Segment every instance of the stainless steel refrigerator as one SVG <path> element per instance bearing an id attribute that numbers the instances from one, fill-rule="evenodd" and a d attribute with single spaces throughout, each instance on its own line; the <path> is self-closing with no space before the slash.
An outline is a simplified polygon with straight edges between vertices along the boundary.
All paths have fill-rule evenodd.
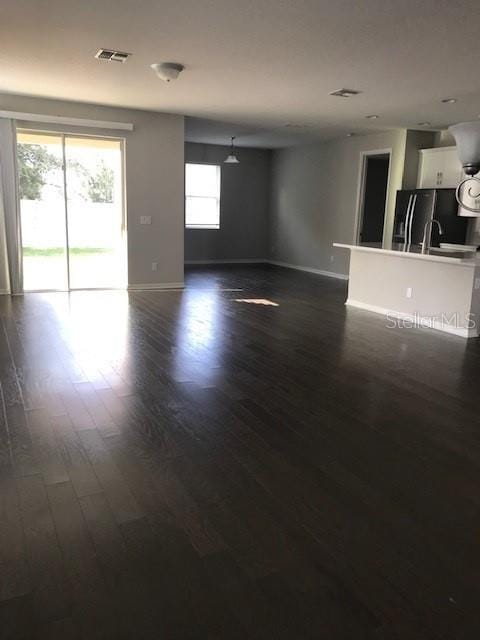
<path id="1" fill-rule="evenodd" d="M 429 225 L 427 232 L 427 240 L 430 233 L 430 246 L 439 246 L 440 241 L 461 244 L 466 242 L 468 218 L 458 217 L 458 205 L 456 201 L 454 189 L 418 189 L 416 190 L 402 190 L 397 192 L 395 217 L 392 242 L 397 245 L 402 245 L 405 250 L 409 248 L 415 249 L 421 245 L 423 238 L 426 223 L 433 218 L 441 224 L 444 234 L 440 236 L 437 225 Z"/>

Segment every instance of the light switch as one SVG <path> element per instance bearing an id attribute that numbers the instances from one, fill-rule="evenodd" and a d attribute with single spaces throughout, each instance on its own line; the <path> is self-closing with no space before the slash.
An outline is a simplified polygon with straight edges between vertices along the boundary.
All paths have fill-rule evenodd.
<path id="1" fill-rule="evenodd" d="M 140 219 L 140 224 L 143 225 L 151 225 L 151 216 L 141 216 Z"/>
<path id="2" fill-rule="evenodd" d="M 408 287 L 406 291 L 406 297 L 408 298 L 412 298 L 413 292 L 412 287 Z"/>

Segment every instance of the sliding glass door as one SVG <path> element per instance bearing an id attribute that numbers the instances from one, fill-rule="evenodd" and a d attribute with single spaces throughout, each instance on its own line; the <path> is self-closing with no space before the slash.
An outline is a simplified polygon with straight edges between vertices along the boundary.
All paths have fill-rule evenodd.
<path id="1" fill-rule="evenodd" d="M 17 151 L 23 256 L 24 290 L 68 290 L 68 268 L 66 234 L 65 189 L 64 173 L 63 144 L 62 136 L 56 135 L 19 132 L 17 136 Z"/>
<path id="2" fill-rule="evenodd" d="M 120 140 L 95 139 L 66 136 L 65 141 L 68 229 L 70 288 L 115 288 L 125 283 L 124 227 L 122 197 L 122 145 Z"/>
<path id="3" fill-rule="evenodd" d="M 123 144 L 121 140 L 19 131 L 17 135 L 24 275 L 24 287 L 25 291 L 82 289 L 89 288 L 121 288 L 126 284 L 125 224 L 123 194 Z"/>

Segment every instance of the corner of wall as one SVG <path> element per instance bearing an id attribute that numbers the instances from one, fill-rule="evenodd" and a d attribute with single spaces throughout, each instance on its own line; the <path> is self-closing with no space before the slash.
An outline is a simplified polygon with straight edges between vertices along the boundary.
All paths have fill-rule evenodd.
<path id="1" fill-rule="evenodd" d="M 427 148 L 431 148 L 435 146 L 435 140 L 436 136 L 435 132 L 427 131 L 406 130 L 406 141 L 404 165 L 404 172 L 402 182 L 402 189 L 415 189 L 417 184 L 418 169 L 419 163 L 419 150 Z"/>

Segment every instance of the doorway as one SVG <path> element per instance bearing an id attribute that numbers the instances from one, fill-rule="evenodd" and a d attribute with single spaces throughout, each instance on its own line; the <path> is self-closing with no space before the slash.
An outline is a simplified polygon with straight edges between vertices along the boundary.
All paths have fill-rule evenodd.
<path id="1" fill-rule="evenodd" d="M 126 284 L 126 234 L 123 186 L 124 140 L 18 130 L 17 135 L 17 147 L 24 283 L 24 291 L 41 291 L 87 289 L 123 288 Z"/>
<path id="2" fill-rule="evenodd" d="M 361 182 L 360 207 L 360 217 L 358 229 L 357 243 L 382 246 L 390 167 L 390 152 L 363 154 Z"/>

